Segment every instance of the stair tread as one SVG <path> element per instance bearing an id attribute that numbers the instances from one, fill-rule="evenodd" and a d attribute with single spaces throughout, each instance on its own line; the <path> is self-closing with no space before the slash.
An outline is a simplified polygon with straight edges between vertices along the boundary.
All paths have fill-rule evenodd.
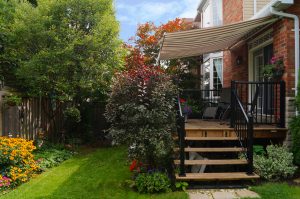
<path id="1" fill-rule="evenodd" d="M 221 159 L 215 160 L 210 160 L 204 159 L 206 160 L 185 160 L 185 165 L 237 165 L 246 164 L 248 163 L 246 159 L 225 159 L 219 160 Z M 180 164 L 180 160 L 174 160 L 175 165 L 176 164 Z"/>
<path id="2" fill-rule="evenodd" d="M 238 137 L 185 137 L 185 140 L 196 141 L 203 141 L 201 140 L 205 141 L 210 140 L 222 141 L 225 140 L 223 141 L 230 140 L 238 140 Z"/>
<path id="3" fill-rule="evenodd" d="M 244 151 L 244 149 L 239 147 L 235 147 L 219 148 L 193 148 L 189 147 L 191 148 L 185 148 L 185 152 L 240 152 Z M 179 151 L 179 148 L 175 148 L 175 151 Z"/>
<path id="4" fill-rule="evenodd" d="M 186 173 L 186 176 L 178 176 L 180 175 L 176 174 L 176 179 L 179 180 L 200 180 L 198 181 L 205 180 L 237 180 L 258 179 L 259 177 L 257 174 L 249 175 L 245 172 L 227 172 L 225 173 Z"/>

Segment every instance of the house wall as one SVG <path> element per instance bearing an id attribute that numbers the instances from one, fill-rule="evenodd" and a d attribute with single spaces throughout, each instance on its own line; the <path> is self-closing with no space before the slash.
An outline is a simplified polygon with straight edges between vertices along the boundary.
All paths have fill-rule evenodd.
<path id="1" fill-rule="evenodd" d="M 256 12 L 257 12 L 262 9 L 265 5 L 269 3 L 272 0 L 245 0 L 244 1 L 243 7 L 244 11 L 244 20 L 248 20 L 249 19 L 254 15 L 255 9 L 254 10 L 255 1 L 256 1 Z"/>
<path id="2" fill-rule="evenodd" d="M 243 21 L 243 0 L 223 0 L 223 23 L 224 25 L 232 23 L 237 22 Z"/>
<path id="3" fill-rule="evenodd" d="M 287 91 L 287 96 L 290 97 L 294 97 L 295 81 L 295 54 L 294 31 L 293 32 L 294 25 L 294 21 L 291 19 L 284 18 L 274 24 L 274 56 L 277 57 L 284 57 L 285 73 L 282 79 L 286 81 Z M 300 0 L 295 0 L 294 5 L 287 9 L 285 12 L 298 15 L 300 19 Z"/>
<path id="4" fill-rule="evenodd" d="M 231 81 L 234 80 L 244 80 L 248 79 L 248 73 L 247 62 L 248 64 L 247 46 L 243 45 L 230 51 L 229 50 L 225 51 L 224 50 L 223 63 L 223 75 L 224 79 L 223 82 L 223 86 L 224 88 L 232 86 L 231 85 Z M 223 23 L 225 24 L 229 24 L 237 22 L 243 21 L 243 0 L 223 0 Z M 236 59 L 239 57 L 243 58 L 242 59 L 242 63 L 239 65 L 236 64 Z"/>

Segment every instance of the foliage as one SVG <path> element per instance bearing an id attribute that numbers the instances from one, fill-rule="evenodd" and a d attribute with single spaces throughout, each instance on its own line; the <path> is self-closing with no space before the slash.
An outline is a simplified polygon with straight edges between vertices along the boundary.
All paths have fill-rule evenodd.
<path id="1" fill-rule="evenodd" d="M 172 147 L 172 138 L 171 133 L 175 126 L 174 96 L 176 93 L 176 88 L 169 75 L 165 74 L 163 69 L 156 67 L 144 66 L 139 68 L 135 68 L 118 74 L 115 79 L 112 87 L 112 91 L 106 107 L 106 119 L 111 123 L 110 134 L 116 144 L 125 143 L 128 147 L 129 155 L 132 159 L 136 159 L 144 163 L 154 167 L 158 165 L 161 160 L 164 164 L 169 157 Z"/>
<path id="2" fill-rule="evenodd" d="M 73 152 L 66 149 L 63 146 L 46 143 L 47 144 L 43 144 L 41 148 L 40 148 L 34 152 L 35 159 L 37 163 L 39 166 L 39 171 L 44 171 L 49 168 L 51 168 L 57 166 L 62 162 L 72 157 L 73 156 Z"/>
<path id="3" fill-rule="evenodd" d="M 38 6 L 35 7 L 26 1 L 10 0 L 12 1 L 1 1 L 0 12 L 0 19 L 6 19 L 0 24 L 2 37 L 0 37 L 4 46 L 2 54 L 0 52 L 1 75 L 7 78 L 11 78 L 13 82 L 17 82 L 16 87 L 26 92 L 30 95 L 36 96 L 40 95 L 58 99 L 62 101 L 74 101 L 79 104 L 87 100 L 91 100 L 103 96 L 110 82 L 112 76 L 115 69 L 121 66 L 122 61 L 121 57 L 122 53 L 120 43 L 118 39 L 118 23 L 115 18 L 112 0 L 68 0 L 62 1 L 42 0 L 38 1 Z"/>
<path id="4" fill-rule="evenodd" d="M 68 107 L 64 112 L 64 116 L 66 120 L 72 122 L 79 123 L 81 120 L 80 110 L 78 108 L 74 107 Z"/>
<path id="5" fill-rule="evenodd" d="M 253 149 L 254 154 L 259 155 L 265 155 L 265 150 L 263 146 L 261 145 L 255 145 L 254 144 Z"/>
<path id="6" fill-rule="evenodd" d="M 292 136 L 292 151 L 294 156 L 294 160 L 295 164 L 300 165 L 300 116 L 296 116 L 291 120 L 290 125 L 290 129 Z"/>
<path id="7" fill-rule="evenodd" d="M 74 156 L 57 167 L 55 167 L 45 172 L 44 175 L 39 175 L 32 179 L 28 182 L 6 194 L 0 197 L 2 199 L 58 199 L 65 198 L 80 199 L 84 198 L 91 199 L 125 199 L 129 198 L 140 199 L 188 199 L 188 195 L 184 192 L 175 192 L 156 194 L 151 195 L 147 194 L 140 194 L 125 185 L 125 181 L 130 178 L 131 174 L 126 163 L 126 148 L 122 147 L 111 147 L 107 148 L 100 148 L 96 149 L 92 148 L 81 148 L 78 155 Z"/>
<path id="8" fill-rule="evenodd" d="M 177 189 L 181 191 L 186 191 L 186 187 L 187 188 L 189 184 L 186 182 L 177 182 L 175 183 L 176 189 Z"/>
<path id="9" fill-rule="evenodd" d="M 263 67 L 262 74 L 267 78 L 278 78 L 282 76 L 284 71 L 284 64 L 283 59 L 282 57 L 276 58 L 277 57 L 272 57 L 270 61 L 270 64 Z"/>
<path id="10" fill-rule="evenodd" d="M 263 178 L 267 180 L 278 180 L 282 178 L 287 178 L 293 176 L 297 168 L 297 167 L 293 165 L 293 154 L 289 152 L 287 148 L 282 146 L 269 145 L 266 149 L 267 152 L 266 155 L 254 155 L 254 167 L 257 173 Z"/>
<path id="11" fill-rule="evenodd" d="M 2 191 L 8 188 L 9 188 L 9 187 L 11 184 L 12 179 L 6 176 L 2 176 L 0 173 L 0 191 Z"/>
<path id="12" fill-rule="evenodd" d="M 139 174 L 135 180 L 135 182 L 138 192 L 143 193 L 153 193 L 166 192 L 170 191 L 170 188 L 171 184 L 169 179 L 166 173 L 156 172 L 152 172 L 154 173 L 143 173 Z"/>
<path id="13" fill-rule="evenodd" d="M 38 166 L 34 160 L 34 157 L 32 153 L 35 148 L 32 141 L 28 141 L 24 139 L 20 138 L 10 138 L 0 137 L 0 172 L 3 180 L 4 176 L 11 179 L 11 186 L 15 186 L 23 182 L 27 182 L 34 172 L 38 170 Z"/>
<path id="14" fill-rule="evenodd" d="M 22 102 L 22 98 L 18 95 L 13 93 L 9 93 L 11 94 L 5 96 L 3 100 L 4 104 L 7 105 L 13 106 L 18 105 L 20 105 Z"/>
<path id="15" fill-rule="evenodd" d="M 182 31 L 193 29 L 192 23 L 188 23 L 183 19 L 175 18 L 177 19 L 171 20 L 164 24 L 156 25 L 152 22 L 147 22 L 138 26 L 136 33 L 132 40 L 134 44 L 133 46 L 129 45 L 125 45 L 126 50 L 127 48 L 128 53 L 125 60 L 125 65 L 127 69 L 138 67 L 145 65 L 155 65 L 157 61 L 158 56 L 160 47 L 160 41 L 162 41 L 164 34 L 167 33 Z M 191 74 L 190 69 L 194 67 L 198 67 L 199 62 L 195 56 L 194 58 L 190 58 L 176 59 L 162 62 L 162 65 L 167 68 L 168 73 L 177 75 L 179 79 L 183 79 L 187 74 Z"/>

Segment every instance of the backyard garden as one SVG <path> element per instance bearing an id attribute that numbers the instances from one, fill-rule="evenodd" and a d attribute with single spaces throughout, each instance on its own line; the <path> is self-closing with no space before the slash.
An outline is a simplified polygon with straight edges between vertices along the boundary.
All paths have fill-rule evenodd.
<path id="1" fill-rule="evenodd" d="M 191 184 L 174 180 L 179 169 L 173 165 L 176 130 L 176 102 L 178 93 L 184 88 L 191 88 L 198 79 L 190 72 L 197 67 L 197 57 L 161 62 L 159 66 L 156 59 L 159 52 L 159 41 L 166 32 L 173 32 L 191 29 L 191 26 L 179 18 L 158 26 L 151 22 L 140 24 L 130 44 L 125 44 L 118 38 L 119 25 L 116 19 L 112 0 L 76 0 L 54 1 L 50 0 L 28 1 L 11 0 L 0 2 L 0 76 L 7 85 L 7 101 L 13 102 L 13 106 L 20 106 L 23 98 L 49 99 L 51 114 L 45 114 L 50 120 L 54 130 L 50 132 L 41 127 L 32 140 L 25 139 L 21 132 L 10 134 L 0 137 L 0 199 L 96 198 L 117 198 L 187 199 L 188 195 L 185 191 Z M 267 147 L 256 146 L 254 150 L 254 170 L 261 176 L 261 180 L 244 184 L 260 195 L 264 199 L 296 199 L 300 194 L 299 166 L 300 162 L 300 116 L 292 119 L 291 128 L 293 143 L 291 149 L 284 146 L 271 145 Z M 100 115 L 106 119 L 105 129 L 94 133 L 92 108 L 95 103 L 105 104 L 105 109 Z M 181 105 L 185 107 L 187 113 L 201 114 L 200 106 L 190 99 L 181 99 Z M 58 114 L 62 114 L 61 121 L 62 125 L 57 125 L 55 118 Z M 296 102 L 300 110 L 300 95 Z"/>

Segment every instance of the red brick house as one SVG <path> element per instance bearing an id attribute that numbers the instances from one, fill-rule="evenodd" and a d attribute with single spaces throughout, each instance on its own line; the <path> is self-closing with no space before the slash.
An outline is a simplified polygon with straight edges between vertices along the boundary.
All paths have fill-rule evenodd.
<path id="1" fill-rule="evenodd" d="M 274 139 L 283 141 L 288 134 L 288 120 L 296 113 L 294 102 L 297 91 L 299 68 L 299 30 L 300 0 L 222 0 L 222 25 L 205 27 L 195 30 L 166 34 L 161 45 L 160 60 L 198 56 L 206 57 L 215 53 L 222 51 L 222 70 L 218 69 L 219 65 L 203 60 L 201 64 L 201 69 L 205 78 L 205 72 L 209 73 L 210 81 L 204 81 L 204 84 L 210 84 L 210 90 L 202 90 L 198 92 L 201 100 L 210 100 L 210 104 L 219 104 L 222 99 L 222 91 L 230 87 L 231 99 L 229 103 L 230 115 L 230 124 L 221 126 L 219 122 L 210 122 L 199 119 L 191 121 L 185 124 L 181 122 L 179 113 L 179 127 L 178 131 L 180 143 L 180 159 L 174 162 L 180 166 L 180 173 L 176 178 L 186 180 L 227 180 L 257 178 L 253 173 L 253 143 L 263 140 L 267 142 Z M 202 142 L 207 142 L 211 146 L 221 146 L 212 143 L 218 141 L 228 142 L 235 139 L 239 140 L 242 148 L 246 155 L 247 172 L 238 174 L 234 172 L 228 173 L 197 173 L 187 169 L 186 165 L 219 165 L 244 164 L 235 158 L 228 161 L 210 160 L 210 156 L 204 154 L 202 160 L 193 160 L 184 155 L 188 152 L 221 152 L 214 148 L 205 149 L 200 147 Z M 214 7 L 213 0 L 201 0 L 195 20 L 201 24 L 210 23 L 203 17 L 207 14 L 202 11 L 210 4 Z M 222 87 L 220 93 L 215 86 L 221 83 Z M 185 148 L 185 145 L 197 147 L 193 149 Z M 234 150 L 222 148 L 224 152 Z M 212 106 L 206 104 L 205 108 Z M 221 113 L 224 115 L 226 110 Z"/>

